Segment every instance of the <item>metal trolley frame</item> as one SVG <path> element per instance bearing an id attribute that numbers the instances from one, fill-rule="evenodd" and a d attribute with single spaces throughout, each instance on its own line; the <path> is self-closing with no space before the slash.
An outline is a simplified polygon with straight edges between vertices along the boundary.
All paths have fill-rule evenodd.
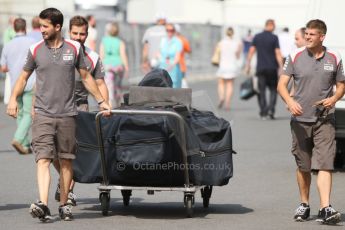
<path id="1" fill-rule="evenodd" d="M 156 191 L 179 191 L 184 193 L 184 198 L 183 200 L 186 211 L 187 217 L 193 217 L 193 209 L 195 193 L 200 189 L 203 201 L 203 205 L 206 209 L 209 205 L 209 200 L 212 193 L 212 186 L 195 186 L 190 183 L 188 167 L 184 167 L 184 187 L 157 187 L 133 186 L 111 185 L 109 182 L 106 167 L 107 163 L 105 157 L 104 145 L 100 118 L 105 111 L 102 111 L 96 114 L 96 129 L 99 146 L 101 157 L 101 162 L 103 178 L 103 183 L 98 186 L 100 204 L 101 202 L 102 213 L 104 216 L 108 215 L 110 200 L 110 190 L 121 190 L 124 205 L 128 206 L 130 201 L 130 197 L 132 194 L 132 190 L 146 190 L 148 194 L 152 195 Z M 178 113 L 171 111 L 133 110 L 124 109 L 118 110 L 111 110 L 111 114 L 118 115 L 122 114 L 131 115 L 143 115 L 164 116 L 168 116 L 176 118 L 178 122 L 179 131 L 181 135 L 177 135 L 179 139 L 179 144 L 181 145 L 183 164 L 188 166 L 186 144 L 185 137 L 184 120 Z"/>

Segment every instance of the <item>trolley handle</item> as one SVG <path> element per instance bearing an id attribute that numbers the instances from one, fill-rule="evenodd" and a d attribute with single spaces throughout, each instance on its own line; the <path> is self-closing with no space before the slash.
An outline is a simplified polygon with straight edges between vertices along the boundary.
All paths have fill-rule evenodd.
<path id="1" fill-rule="evenodd" d="M 179 130 L 181 134 L 180 136 L 176 135 L 180 140 L 178 141 L 180 145 L 182 152 L 183 163 L 186 165 L 188 164 L 187 159 L 187 154 L 185 136 L 184 120 L 181 115 L 173 111 L 165 111 L 161 110 L 157 111 L 149 110 L 139 110 L 135 109 L 131 110 L 125 109 L 118 109 L 116 110 L 111 110 L 110 113 L 117 115 L 149 115 L 168 116 L 176 118 L 178 122 Z M 109 185 L 108 175 L 107 175 L 105 155 L 103 137 L 101 124 L 100 119 L 104 113 L 110 112 L 105 110 L 97 113 L 96 116 L 96 131 L 101 157 L 101 163 L 103 175 L 103 181 L 104 185 Z M 184 173 L 185 181 L 185 186 L 190 188 L 189 178 L 189 174 L 188 167 L 185 167 Z"/>

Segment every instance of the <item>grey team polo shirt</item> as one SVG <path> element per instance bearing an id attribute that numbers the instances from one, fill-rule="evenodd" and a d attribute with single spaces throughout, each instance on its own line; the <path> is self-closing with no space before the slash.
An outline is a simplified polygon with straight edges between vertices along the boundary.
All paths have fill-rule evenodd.
<path id="1" fill-rule="evenodd" d="M 103 65 L 100 59 L 98 54 L 87 47 L 85 47 L 84 56 L 84 60 L 86 67 L 88 71 L 96 80 L 99 79 L 104 79 L 105 73 Z M 76 97 L 76 102 L 82 104 L 87 104 L 88 96 L 89 93 L 82 82 L 79 72 L 76 69 L 75 73 L 76 79 L 75 93 Z"/>
<path id="2" fill-rule="evenodd" d="M 36 112 L 43 115 L 51 117 L 58 117 L 75 116 L 77 113 L 77 109 L 75 99 L 75 68 L 80 69 L 86 69 L 86 66 L 84 62 L 84 55 L 81 46 L 79 42 L 67 39 L 63 39 L 62 46 L 56 49 L 48 47 L 46 42 L 44 40 L 31 46 L 27 58 L 26 63 L 23 68 L 26 71 L 31 71 L 36 70 L 36 84 L 35 103 L 34 107 Z"/>
<path id="3" fill-rule="evenodd" d="M 301 106 L 304 113 L 300 116 L 292 117 L 292 120 L 303 122 L 315 122 L 317 119 L 317 107 L 313 106 L 316 102 L 329 97 L 333 95 L 333 86 L 337 83 L 335 82 L 345 81 L 345 77 L 341 57 L 339 54 L 324 47 L 325 51 L 323 56 L 319 59 L 315 59 L 312 54 L 304 46 L 291 53 L 284 64 L 283 70 L 283 74 L 293 77 L 295 90 L 294 98 Z M 329 114 L 335 113 L 333 107 L 329 112 Z"/>

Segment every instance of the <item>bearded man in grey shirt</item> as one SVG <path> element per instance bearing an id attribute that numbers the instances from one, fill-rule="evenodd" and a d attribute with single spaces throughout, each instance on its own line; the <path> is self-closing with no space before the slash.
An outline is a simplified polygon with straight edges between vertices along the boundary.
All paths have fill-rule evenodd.
<path id="1" fill-rule="evenodd" d="M 70 19 L 69 26 L 69 35 L 72 40 L 77 41 L 81 44 L 84 55 L 84 61 L 86 65 L 87 71 L 93 76 L 95 80 L 99 90 L 106 101 L 109 101 L 108 90 L 104 80 L 105 73 L 104 68 L 99 56 L 96 52 L 92 50 L 88 47 L 84 46 L 86 40 L 88 36 L 88 22 L 85 17 L 79 16 L 75 16 Z M 89 111 L 88 97 L 89 93 L 82 82 L 79 72 L 76 69 L 75 74 L 76 78 L 75 87 L 75 93 L 77 108 L 78 111 Z M 75 183 L 73 179 L 69 189 L 67 204 L 74 206 L 76 206 L 76 196 L 73 191 Z M 60 202 L 60 184 L 58 184 L 55 194 L 55 200 Z M 60 165 L 59 161 L 55 159 L 54 162 L 54 166 L 60 173 Z"/>
<path id="2" fill-rule="evenodd" d="M 44 222 L 52 219 L 48 205 L 48 195 L 50 184 L 50 164 L 55 158 L 59 159 L 61 167 L 60 172 L 60 198 L 59 215 L 62 220 L 73 220 L 71 206 L 67 205 L 68 192 L 73 176 L 72 161 L 75 157 L 75 117 L 77 114 L 77 109 L 75 97 L 75 68 L 79 71 L 82 80 L 86 88 L 96 99 L 101 109 L 110 110 L 110 107 L 101 94 L 93 78 L 87 70 L 84 60 L 84 53 L 81 46 L 78 42 L 62 38 L 61 32 L 63 21 L 63 16 L 61 12 L 54 8 L 49 8 L 42 11 L 39 16 L 40 26 L 41 32 L 44 40 L 32 45 L 28 53 L 27 60 L 13 90 L 7 109 L 7 113 L 11 116 L 16 117 L 18 108 L 16 99 L 23 91 L 28 79 L 33 71 L 36 70 L 36 87 L 34 109 L 34 115 L 32 127 L 32 147 L 37 163 L 37 176 L 40 201 L 30 205 L 30 214 L 34 217 Z"/>

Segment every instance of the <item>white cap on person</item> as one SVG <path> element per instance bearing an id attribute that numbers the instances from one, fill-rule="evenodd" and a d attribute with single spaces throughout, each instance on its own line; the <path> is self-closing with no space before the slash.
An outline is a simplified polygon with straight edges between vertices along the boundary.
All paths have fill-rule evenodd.
<path id="1" fill-rule="evenodd" d="M 156 15 L 156 20 L 167 20 L 166 14 L 163 12 L 158 12 Z"/>

